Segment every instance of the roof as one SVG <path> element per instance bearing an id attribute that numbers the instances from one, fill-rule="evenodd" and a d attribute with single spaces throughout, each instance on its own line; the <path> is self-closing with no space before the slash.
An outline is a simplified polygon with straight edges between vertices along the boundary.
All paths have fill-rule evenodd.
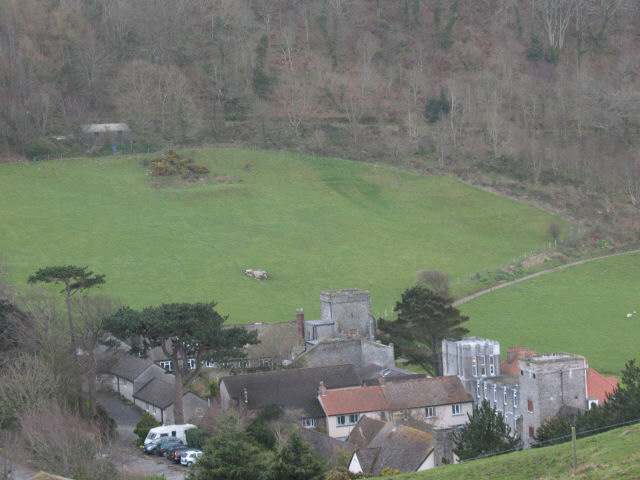
<path id="1" fill-rule="evenodd" d="M 381 430 L 385 426 L 385 422 L 366 416 L 362 416 L 350 433 L 346 441 L 356 445 L 359 448 L 365 448 Z"/>
<path id="2" fill-rule="evenodd" d="M 174 384 L 163 380 L 157 377 L 154 377 L 148 382 L 133 395 L 133 397 L 140 400 L 163 409 L 167 408 L 174 403 Z M 166 375 L 172 377 L 173 379 L 173 375 Z"/>
<path id="3" fill-rule="evenodd" d="M 68 477 L 64 477 L 52 474 L 47 472 L 41 471 L 29 479 L 32 480 L 73 480 Z"/>
<path id="4" fill-rule="evenodd" d="M 318 396 L 318 398 L 327 416 L 363 412 L 369 412 L 384 411 L 388 410 L 390 405 L 383 391 L 383 387 L 376 385 L 374 386 L 360 386 L 348 388 L 332 389 L 327 389 L 326 393 Z"/>
<path id="5" fill-rule="evenodd" d="M 600 405 L 607 401 L 607 394 L 612 394 L 618 387 L 618 383 L 615 377 L 604 377 L 596 371 L 590 368 L 587 368 L 587 397 L 597 399 Z"/>
<path id="6" fill-rule="evenodd" d="M 83 133 L 103 133 L 107 132 L 130 131 L 129 126 L 125 123 L 107 123 L 103 124 L 89 124 L 80 126 Z"/>
<path id="7" fill-rule="evenodd" d="M 291 353 L 297 345 L 303 345 L 305 340 L 298 338 L 297 325 L 294 320 L 293 322 L 265 323 L 257 323 L 244 326 L 247 331 L 257 331 L 258 335 L 259 343 L 245 347 L 243 350 L 246 354 L 248 359 L 273 358 L 282 360 L 291 358 Z"/>
<path id="8" fill-rule="evenodd" d="M 153 364 L 151 360 L 142 358 L 126 353 L 121 353 L 117 358 L 114 363 L 107 368 L 107 373 L 126 379 L 132 382 Z"/>
<path id="9" fill-rule="evenodd" d="M 402 425 L 396 425 L 392 422 L 387 422 L 374 437 L 366 448 L 358 449 L 355 454 L 365 475 L 380 475 L 385 467 L 405 473 L 415 472 L 426 459 L 433 450 L 433 439 L 431 435 L 416 429 Z"/>
<path id="10" fill-rule="evenodd" d="M 362 381 L 353 364 L 342 365 L 295 369 L 287 369 L 223 377 L 220 381 L 225 387 L 230 397 L 239 402 L 244 402 L 244 389 L 247 393 L 247 401 L 246 406 L 249 410 L 260 409 L 269 405 L 274 404 L 286 409 L 300 409 L 307 417 L 320 417 L 324 416 L 316 397 L 321 380 L 327 388 L 339 388 L 360 385 Z"/>
<path id="11" fill-rule="evenodd" d="M 508 359 L 500 364 L 500 369 L 501 373 L 504 374 L 519 376 L 519 367 L 518 360 L 527 356 L 531 356 L 536 354 L 536 351 L 527 349 L 524 347 L 513 347 L 508 349 Z M 510 362 L 509 357 L 512 357 Z"/>
<path id="12" fill-rule="evenodd" d="M 299 427 L 299 432 L 302 438 L 310 444 L 316 453 L 332 464 L 336 464 L 340 462 L 341 453 L 345 451 L 352 452 L 356 449 L 356 446 L 347 441 L 341 441 L 319 432 L 313 429 L 308 429 Z"/>
<path id="13" fill-rule="evenodd" d="M 395 411 L 399 410 L 450 404 L 472 402 L 473 398 L 465 390 L 459 377 L 455 376 L 445 376 L 443 377 L 426 378 L 404 381 L 406 382 L 389 382 L 383 387 L 387 398 L 389 402 L 391 410 Z"/>

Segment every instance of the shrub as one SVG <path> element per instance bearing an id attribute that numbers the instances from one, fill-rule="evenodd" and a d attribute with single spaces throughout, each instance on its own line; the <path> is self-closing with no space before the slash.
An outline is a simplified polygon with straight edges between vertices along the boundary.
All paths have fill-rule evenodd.
<path id="1" fill-rule="evenodd" d="M 211 437 L 211 433 L 201 428 L 193 428 L 185 431 L 186 443 L 190 446 L 202 450 L 207 440 L 207 439 Z"/>
<path id="2" fill-rule="evenodd" d="M 155 158 L 150 161 L 151 173 L 156 176 L 169 176 L 180 175 L 184 178 L 198 177 L 207 174 L 208 170 L 205 166 L 197 164 L 191 159 L 182 157 L 170 149 L 167 153 Z"/>
<path id="3" fill-rule="evenodd" d="M 145 413 L 136 425 L 136 429 L 132 432 L 138 436 L 140 442 L 144 441 L 151 428 L 153 428 L 162 425 L 156 421 L 154 417 L 148 413 Z"/>

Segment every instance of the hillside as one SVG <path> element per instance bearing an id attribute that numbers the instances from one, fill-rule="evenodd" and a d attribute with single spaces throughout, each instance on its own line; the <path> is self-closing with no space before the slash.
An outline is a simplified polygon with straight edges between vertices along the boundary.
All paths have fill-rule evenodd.
<path id="1" fill-rule="evenodd" d="M 523 345 L 541 352 L 565 351 L 586 356 L 591 366 L 604 374 L 617 375 L 626 361 L 638 354 L 636 336 L 619 333 L 637 331 L 640 314 L 634 313 L 640 310 L 640 300 L 636 292 L 636 286 L 640 280 L 640 254 L 630 254 L 617 257 L 605 258 L 538 277 L 483 295 L 460 306 L 461 311 L 470 317 L 468 327 L 473 335 L 495 339 L 501 342 L 503 354 L 509 346 Z M 588 336 L 576 332 L 589 332 Z"/>
<path id="2" fill-rule="evenodd" d="M 570 479 L 608 480 L 635 479 L 640 477 L 640 426 L 636 425 L 620 428 L 577 441 L 577 461 L 578 467 L 574 475 L 572 471 L 573 451 L 570 443 L 539 449 L 531 449 L 491 458 L 472 461 L 462 464 L 443 467 L 411 475 L 405 475 L 393 477 L 399 479 L 426 480 L 430 479 L 447 480 L 483 480 L 487 479 L 496 480 L 533 480 Z"/>
<path id="3" fill-rule="evenodd" d="M 624 243 L 637 238 L 640 195 L 640 165 L 635 154 L 640 136 L 640 108 L 638 83 L 640 6 L 631 0 L 484 1 L 406 0 L 402 1 L 330 0 L 182 0 L 141 0 L 134 2 L 107 0 L 4 0 L 0 6 L 0 158 L 45 158 L 100 150 L 85 146 L 79 126 L 95 122 L 129 122 L 134 136 L 119 148 L 140 152 L 172 145 L 232 144 L 388 163 L 419 171 L 452 172 L 471 181 L 544 203 L 585 222 L 592 231 Z"/>
<path id="4" fill-rule="evenodd" d="M 192 184 L 181 180 L 161 180 L 148 176 L 139 156 L 115 156 L 0 165 L 0 221 L 3 225 L 0 242 L 15 285 L 24 285 L 28 276 L 42 266 L 64 264 L 89 265 L 94 271 L 106 274 L 107 283 L 101 291 L 135 307 L 174 301 L 205 301 L 214 298 L 233 323 L 292 320 L 297 307 L 305 308 L 308 318 L 319 316 L 319 291 L 327 289 L 362 288 L 371 290 L 374 315 L 390 311 L 403 290 L 414 283 L 418 269 L 446 270 L 455 280 L 491 266 L 505 265 L 515 256 L 548 244 L 547 226 L 558 218 L 537 209 L 468 186 L 449 177 L 411 174 L 387 167 L 328 158 L 226 149 L 204 149 L 193 152 L 198 163 L 206 165 L 211 173 L 208 180 Z M 271 277 L 262 283 L 242 275 L 246 268 L 266 269 Z"/>

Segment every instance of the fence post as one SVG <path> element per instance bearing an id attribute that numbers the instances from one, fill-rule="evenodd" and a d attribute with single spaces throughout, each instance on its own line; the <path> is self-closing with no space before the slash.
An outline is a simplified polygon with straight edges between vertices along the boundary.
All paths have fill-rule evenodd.
<path id="1" fill-rule="evenodd" d="M 574 475 L 577 469 L 577 461 L 576 440 L 576 431 L 575 426 L 571 426 L 571 431 L 573 450 L 573 471 Z"/>

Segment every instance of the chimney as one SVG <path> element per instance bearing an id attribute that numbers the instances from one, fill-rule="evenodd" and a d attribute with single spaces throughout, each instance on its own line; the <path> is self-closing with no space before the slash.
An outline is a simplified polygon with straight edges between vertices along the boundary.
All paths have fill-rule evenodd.
<path id="1" fill-rule="evenodd" d="M 515 359 L 520 357 L 519 353 L 526 351 L 525 347 L 519 346 L 521 347 L 512 347 L 507 350 L 507 361 L 510 365 Z"/>
<path id="2" fill-rule="evenodd" d="M 299 340 L 304 340 L 304 312 L 302 308 L 298 308 L 297 307 L 296 312 L 297 335 L 297 336 Z"/>
<path id="3" fill-rule="evenodd" d="M 382 375 L 378 378 L 378 382 L 380 386 L 385 386 L 386 384 L 386 378 Z"/>
<path id="4" fill-rule="evenodd" d="M 318 391 L 319 396 L 326 396 L 327 389 L 326 388 L 323 381 L 320 381 L 320 383 Z"/>

